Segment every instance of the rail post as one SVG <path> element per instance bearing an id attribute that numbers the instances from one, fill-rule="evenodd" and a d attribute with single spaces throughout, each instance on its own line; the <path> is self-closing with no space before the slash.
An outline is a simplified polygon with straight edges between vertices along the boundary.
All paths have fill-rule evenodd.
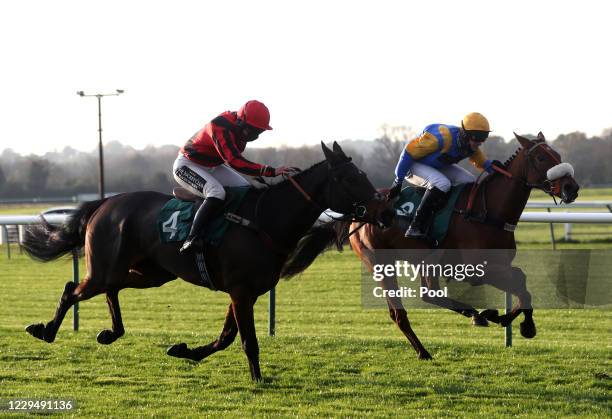
<path id="1" fill-rule="evenodd" d="M 269 311 L 268 328 L 268 332 L 269 336 L 275 336 L 275 288 L 272 288 L 269 293 Z"/>
<path id="2" fill-rule="evenodd" d="M 73 281 L 78 287 L 79 281 L 79 262 L 78 257 L 79 249 L 74 249 L 72 253 L 73 261 Z M 79 315 L 78 311 L 79 309 L 78 304 L 79 306 L 78 300 L 73 307 L 73 330 L 78 332 L 79 326 Z"/>
<path id="3" fill-rule="evenodd" d="M 512 322 L 505 327 L 505 347 L 512 347 Z M 512 309 L 512 294 L 506 291 L 505 296 L 505 314 L 511 313 Z"/>
<path id="4" fill-rule="evenodd" d="M 3 230 L 2 235 L 3 233 L 3 242 L 6 244 L 7 248 L 7 258 L 9 259 L 11 258 L 10 245 L 8 230 L 8 226 L 6 225 L 4 225 L 2 226 Z"/>

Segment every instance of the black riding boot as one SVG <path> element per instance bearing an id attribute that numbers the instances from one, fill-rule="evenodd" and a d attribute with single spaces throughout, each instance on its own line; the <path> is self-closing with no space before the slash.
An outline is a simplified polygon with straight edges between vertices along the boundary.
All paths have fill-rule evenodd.
<path id="1" fill-rule="evenodd" d="M 211 221 L 216 214 L 217 210 L 223 205 L 224 200 L 212 197 L 206 198 L 198 209 L 194 217 L 190 232 L 188 236 L 180 250 L 181 254 L 191 249 L 200 250 L 202 249 L 203 245 L 201 234 L 206 224 Z"/>
<path id="2" fill-rule="evenodd" d="M 447 193 L 435 187 L 426 190 L 420 203 L 415 213 L 415 216 L 405 234 L 405 237 L 416 238 L 421 238 L 425 237 L 428 228 L 434 214 L 445 206 L 447 199 Z"/>

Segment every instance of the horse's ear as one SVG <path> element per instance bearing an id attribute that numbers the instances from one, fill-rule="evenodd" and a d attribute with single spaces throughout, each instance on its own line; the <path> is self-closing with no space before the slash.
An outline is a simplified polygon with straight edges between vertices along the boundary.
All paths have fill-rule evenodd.
<path id="1" fill-rule="evenodd" d="M 338 143 L 335 140 L 333 144 L 333 149 L 334 153 L 341 154 L 341 155 L 345 155 L 345 154 Z"/>
<path id="2" fill-rule="evenodd" d="M 537 140 L 542 142 L 546 141 L 544 136 L 542 132 L 540 131 L 537 135 Z"/>
<path id="3" fill-rule="evenodd" d="M 322 149 L 324 153 L 326 160 L 330 161 L 331 162 L 333 158 L 333 153 L 322 141 L 321 143 Z"/>
<path id="4" fill-rule="evenodd" d="M 527 138 L 514 133 L 515 136 L 517 140 L 518 140 L 522 147 L 527 149 L 531 147 L 533 145 L 532 141 Z"/>

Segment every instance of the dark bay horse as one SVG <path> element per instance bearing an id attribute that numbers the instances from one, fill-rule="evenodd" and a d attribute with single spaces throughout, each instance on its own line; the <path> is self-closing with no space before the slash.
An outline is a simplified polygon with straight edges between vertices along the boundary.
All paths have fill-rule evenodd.
<path id="1" fill-rule="evenodd" d="M 559 198 L 566 203 L 572 202 L 577 198 L 579 187 L 573 177 L 573 170 L 569 164 L 561 162 L 560 155 L 547 144 L 540 132 L 534 141 L 514 134 L 522 147 L 505 162 L 505 170 L 488 176 L 479 184 L 464 188 L 456 204 L 447 235 L 436 249 L 466 249 L 465 254 L 471 249 L 509 249 L 499 276 L 487 277 L 484 282 L 504 291 L 510 292 L 518 298 L 518 303 L 509 314 L 500 316 L 496 310 L 487 309 L 480 313 L 474 307 L 448 298 L 423 298 L 427 302 L 447 308 L 471 318 L 475 325 L 487 326 L 487 320 L 507 326 L 522 312 L 526 320 L 520 325 L 521 335 L 531 339 L 536 333 L 530 294 L 527 290 L 525 276 L 521 269 L 511 266 L 516 250 L 514 230 L 507 226 L 516 226 L 533 188 L 539 189 Z M 382 229 L 374 225 L 360 226 L 357 222 L 349 226 L 354 233 L 350 237 L 351 248 L 370 270 L 377 263 L 375 249 L 428 249 L 432 247 L 427 241 L 403 237 L 405 228 L 399 228 L 396 221 L 393 228 Z M 399 298 L 386 298 L 391 318 L 405 335 L 421 359 L 430 359 L 431 355 L 427 352 L 410 326 L 406 311 Z M 322 251 L 340 236 L 345 238 L 350 222 L 335 221 L 327 225 L 336 230 L 337 237 L 322 227 L 317 231 L 311 231 L 311 235 L 319 237 L 320 246 L 310 251 L 314 253 Z M 439 289 L 438 277 L 421 278 L 422 285 L 430 289 Z M 382 281 L 383 288 L 395 290 L 398 286 L 396 277 L 388 278 Z"/>
<path id="2" fill-rule="evenodd" d="M 266 189 L 250 189 L 236 214 L 257 223 L 259 229 L 255 230 L 231 224 L 219 247 L 207 247 L 204 252 L 207 266 L 214 287 L 229 294 L 231 300 L 220 337 L 210 344 L 190 349 L 183 343 L 170 347 L 168 355 L 198 361 L 230 345 L 239 332 L 253 379 L 260 380 L 259 351 L 253 316 L 253 306 L 257 298 L 272 289 L 278 282 L 285 266 L 290 273 L 298 269 L 291 255 L 299 240 L 310 228 L 324 209 L 330 208 L 364 221 L 373 221 L 377 215 L 371 213 L 380 197 L 364 173 L 355 166 L 335 142 L 332 151 L 322 144 L 325 160 L 290 178 Z M 157 217 L 162 207 L 172 197 L 156 192 L 135 192 L 83 204 L 65 225 L 57 227 L 45 223 L 27 229 L 24 247 L 27 253 L 38 260 L 50 261 L 84 245 L 88 273 L 77 287 L 72 281 L 66 284 L 54 317 L 50 322 L 30 325 L 26 330 L 35 337 L 52 343 L 66 313 L 74 303 L 105 293 L 112 320 L 112 330 L 102 330 L 96 339 L 102 344 L 111 344 L 125 333 L 119 306 L 118 294 L 121 289 L 158 287 L 178 277 L 195 285 L 203 285 L 193 254 L 179 254 L 180 243 L 161 243 L 157 227 Z"/>

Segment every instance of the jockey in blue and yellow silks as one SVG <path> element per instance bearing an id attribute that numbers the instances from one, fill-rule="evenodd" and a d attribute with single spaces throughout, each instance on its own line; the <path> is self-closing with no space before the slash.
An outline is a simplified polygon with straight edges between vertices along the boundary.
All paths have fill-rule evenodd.
<path id="1" fill-rule="evenodd" d="M 404 177 L 412 184 L 427 188 L 410 226 L 406 232 L 406 237 L 420 238 L 425 236 L 427 228 L 433 215 L 446 204 L 447 195 L 452 185 L 473 182 L 475 179 L 473 175 L 456 164 L 466 158 L 470 159 L 471 163 L 480 170 L 493 171 L 492 164 L 502 166 L 499 162 L 488 160 L 484 154 L 479 148 L 489 136 L 490 128 L 487 119 L 479 113 L 471 113 L 464 117 L 460 127 L 441 124 L 433 124 L 426 127 L 420 136 L 408 143 L 402 153 L 395 170 L 396 177 L 389 193 L 390 200 L 399 195 Z"/>

